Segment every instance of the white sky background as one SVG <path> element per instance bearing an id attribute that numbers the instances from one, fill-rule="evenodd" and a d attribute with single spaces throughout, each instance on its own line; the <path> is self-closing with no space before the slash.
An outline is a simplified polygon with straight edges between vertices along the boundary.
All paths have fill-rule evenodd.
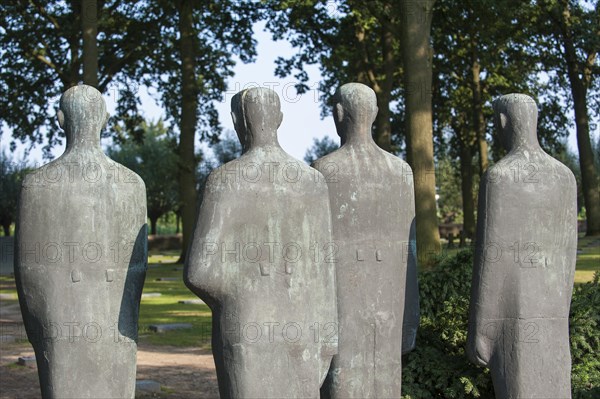
<path id="1" fill-rule="evenodd" d="M 228 81 L 228 89 L 222 102 L 216 104 L 223 130 L 234 130 L 230 114 L 230 102 L 233 95 L 244 88 L 260 86 L 273 88 L 280 97 L 283 115 L 283 121 L 278 134 L 279 140 L 284 150 L 296 158 L 302 160 L 307 149 L 312 146 L 313 139 L 328 136 L 339 142 L 331 115 L 321 121 L 318 93 L 315 89 L 301 95 L 297 94 L 294 86 L 296 82 L 293 78 L 281 79 L 274 76 L 275 62 L 278 56 L 288 57 L 296 52 L 287 41 L 272 41 L 270 33 L 264 31 L 265 22 L 259 22 L 253 27 L 257 44 L 257 52 L 256 63 L 244 64 L 236 58 L 237 63 L 234 68 L 235 76 Z M 148 93 L 147 87 L 140 87 L 143 114 L 146 119 L 151 120 L 165 119 L 165 112 Z M 37 146 L 31 150 L 27 158 L 28 164 L 43 165 L 41 146 Z M 316 88 L 321 77 L 317 65 L 307 67 L 310 79 L 307 86 Z M 8 152 L 9 144 L 12 139 L 10 130 L 3 126 L 0 142 L 0 151 Z M 108 110 L 112 116 L 116 105 L 114 96 L 116 91 L 109 88 L 108 92 L 105 96 Z M 568 145 L 577 154 L 576 134 L 573 128 L 569 133 Z M 22 159 L 25 149 L 30 146 L 18 144 L 17 149 L 13 155 L 15 161 Z M 57 157 L 64 152 L 65 143 L 52 149 L 53 156 Z M 111 144 L 110 138 L 102 141 L 104 146 Z M 196 143 L 197 147 L 204 147 L 197 138 Z M 568 117 L 573 119 L 575 114 L 571 111 Z M 58 99 L 48 99 L 53 101 Z"/>

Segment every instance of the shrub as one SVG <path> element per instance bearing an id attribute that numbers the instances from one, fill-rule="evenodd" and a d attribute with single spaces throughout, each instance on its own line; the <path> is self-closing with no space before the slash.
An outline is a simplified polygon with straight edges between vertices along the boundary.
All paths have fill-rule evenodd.
<path id="1" fill-rule="evenodd" d="M 413 399 L 446 398 L 450 399 L 477 398 L 493 398 L 494 394 L 489 370 L 473 365 L 468 361 L 465 352 L 473 259 L 472 250 L 464 250 L 452 257 L 440 259 L 432 270 L 420 273 L 421 323 L 417 337 L 417 348 L 403 358 L 403 399 Z M 574 290 L 570 317 L 570 331 L 572 362 L 572 386 L 574 399 L 588 399 L 600 397 L 600 362 L 597 358 L 600 351 L 599 311 L 600 307 L 600 289 L 597 272 L 593 282 L 580 285 Z"/>

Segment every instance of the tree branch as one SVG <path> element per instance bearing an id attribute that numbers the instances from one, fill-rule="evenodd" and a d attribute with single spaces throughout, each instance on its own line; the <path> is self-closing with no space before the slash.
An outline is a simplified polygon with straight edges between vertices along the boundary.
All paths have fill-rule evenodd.
<path id="1" fill-rule="evenodd" d="M 39 13 L 43 16 L 54 25 L 55 28 L 60 31 L 62 29 L 56 18 L 48 13 L 44 6 L 38 3 L 34 0 L 30 0 L 31 3 L 38 9 Z"/>

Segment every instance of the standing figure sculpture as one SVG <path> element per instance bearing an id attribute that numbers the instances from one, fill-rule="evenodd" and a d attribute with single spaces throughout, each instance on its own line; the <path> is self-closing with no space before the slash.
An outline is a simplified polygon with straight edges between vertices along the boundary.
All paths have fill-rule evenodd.
<path id="1" fill-rule="evenodd" d="M 334 97 L 334 116 L 337 130 L 342 142 L 341 148 L 315 162 L 314 167 L 323 173 L 328 183 L 332 215 L 333 237 L 340 249 L 336 269 L 339 321 L 339 353 L 334 357 L 330 371 L 322 389 L 323 396 L 334 398 L 399 398 L 401 393 L 401 355 L 413 348 L 419 313 L 416 279 L 415 215 L 414 192 L 411 168 L 407 163 L 379 148 L 372 138 L 371 127 L 377 114 L 376 97 L 374 91 L 362 84 L 350 83 L 340 87 Z M 412 288 L 407 289 L 407 269 L 412 269 L 410 275 Z M 403 323 L 408 339 L 403 343 Z M 411 298 L 405 299 L 406 292 L 413 294 Z M 405 302 L 411 307 L 405 310 Z M 404 312 L 409 317 L 404 321 Z"/>
<path id="2" fill-rule="evenodd" d="M 509 94 L 494 101 L 496 124 L 508 154 L 486 172 L 481 182 L 479 198 L 477 236 L 468 332 L 467 353 L 473 363 L 490 368 L 497 399 L 513 398 L 562 399 L 571 397 L 570 377 L 569 312 L 575 269 L 577 236 L 576 185 L 574 176 L 568 168 L 544 152 L 537 141 L 537 106 L 532 98 L 520 94 Z"/>
<path id="3" fill-rule="evenodd" d="M 61 98 L 58 119 L 67 136 L 67 148 L 62 156 L 27 175 L 22 184 L 17 221 L 15 263 L 15 274 L 22 313 L 28 337 L 35 351 L 43 398 L 133 398 L 135 393 L 138 310 L 147 264 L 146 196 L 144 183 L 139 176 L 104 155 L 100 146 L 100 133 L 108 118 L 104 101 L 100 93 L 91 86 L 80 85 L 68 89 Z"/>
<path id="4" fill-rule="evenodd" d="M 209 305 L 213 313 L 212 345 L 221 398 L 317 398 L 332 358 L 337 349 L 337 313 L 335 291 L 335 247 L 331 239 L 331 226 L 327 187 L 321 174 L 285 153 L 277 141 L 277 130 L 282 120 L 279 98 L 274 91 L 263 88 L 254 88 L 237 93 L 232 100 L 232 118 L 243 148 L 242 156 L 218 168 L 209 175 L 204 191 L 203 199 L 184 272 L 186 285 Z"/>

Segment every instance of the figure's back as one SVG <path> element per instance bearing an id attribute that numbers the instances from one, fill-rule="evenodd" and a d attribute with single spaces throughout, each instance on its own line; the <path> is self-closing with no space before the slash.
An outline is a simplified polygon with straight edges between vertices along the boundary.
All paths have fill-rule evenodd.
<path id="1" fill-rule="evenodd" d="M 490 169 L 486 177 L 488 209 L 487 214 L 494 215 L 494 226 L 485 233 L 488 239 L 488 261 L 496 261 L 495 251 L 499 251 L 497 258 L 499 269 L 510 279 L 505 282 L 519 288 L 517 296 L 507 296 L 506 316 L 528 319 L 544 315 L 548 317 L 564 317 L 569 308 L 574 272 L 568 259 L 576 247 L 577 228 L 575 203 L 572 198 L 577 189 L 574 176 L 568 168 L 540 150 L 529 154 L 517 153 L 508 155 Z"/>
<path id="2" fill-rule="evenodd" d="M 576 185 L 574 177 L 568 168 L 545 153 L 539 146 L 534 129 L 528 138 L 514 137 L 516 143 L 510 153 L 486 172 L 481 183 L 473 289 L 469 324 L 468 353 L 472 360 L 491 369 L 496 396 L 500 398 L 526 397 L 531 398 L 570 398 L 570 359 L 568 318 L 574 275 L 577 238 Z M 506 98 L 515 109 L 522 110 L 513 98 Z"/>
<path id="3" fill-rule="evenodd" d="M 410 212 L 414 207 L 412 173 L 409 165 L 402 160 L 382 150 L 373 143 L 372 145 L 346 145 L 315 162 L 315 168 L 323 173 L 331 194 L 332 217 L 336 220 L 332 227 L 340 237 L 361 237 L 360 241 L 385 241 L 398 236 L 398 221 L 409 218 L 409 227 L 414 217 L 414 211 Z M 360 235 L 356 234 L 356 230 L 361 231 Z M 409 212 L 403 212 L 406 208 Z"/>
<path id="4" fill-rule="evenodd" d="M 562 164 L 541 151 L 527 154 L 518 153 L 509 155 L 491 169 L 486 176 L 487 215 L 490 227 L 484 232 L 486 245 L 483 249 L 487 267 L 481 277 L 481 281 L 495 281 L 486 285 L 486 294 L 496 301 L 487 308 L 486 334 L 493 338 L 495 350 L 504 354 L 493 358 L 491 367 L 493 376 L 508 367 L 513 371 L 505 384 L 495 383 L 498 397 L 570 398 L 570 387 L 559 382 L 570 381 L 570 352 L 568 340 L 557 340 L 556 335 L 568 335 L 568 317 L 574 277 L 573 259 L 576 248 L 577 232 L 575 198 L 576 188 L 573 174 Z"/>
<path id="5" fill-rule="evenodd" d="M 337 346 L 334 255 L 336 249 L 332 246 L 327 186 L 318 172 L 288 155 L 276 144 L 249 149 L 239 158 L 213 171 L 208 178 L 185 271 L 187 285 L 210 305 L 213 312 L 213 347 L 221 397 L 259 397 L 263 398 L 318 397 L 318 391 Z"/>
<path id="6" fill-rule="evenodd" d="M 322 172 L 328 184 L 332 217 L 333 238 L 340 249 L 336 267 L 339 328 L 339 353 L 334 357 L 330 371 L 322 390 L 325 397 L 340 398 L 362 398 L 401 397 L 401 364 L 407 271 L 409 264 L 416 270 L 414 235 L 414 193 L 411 169 L 405 162 L 379 148 L 370 136 L 369 101 L 375 106 L 374 93 L 364 85 L 348 84 L 341 87 L 339 102 L 343 107 L 336 111 L 345 117 L 340 123 L 348 120 L 347 114 L 352 114 L 351 121 L 364 120 L 364 125 L 355 124 L 351 129 L 348 125 L 337 126 L 347 140 L 341 148 L 315 162 L 314 167 Z M 414 280 L 415 290 L 410 292 L 417 298 L 408 309 L 417 321 L 406 328 L 411 341 L 418 324 L 418 297 L 415 273 Z"/>
<path id="7" fill-rule="evenodd" d="M 27 175 L 22 184 L 17 225 L 15 270 L 20 301 L 28 336 L 35 349 L 43 397 L 51 398 L 133 397 L 135 386 L 137 323 L 140 296 L 145 275 L 147 249 L 145 185 L 139 176 L 104 156 L 99 147 L 89 148 L 74 146 L 58 159 Z M 71 90 L 82 90 L 81 86 Z"/>

